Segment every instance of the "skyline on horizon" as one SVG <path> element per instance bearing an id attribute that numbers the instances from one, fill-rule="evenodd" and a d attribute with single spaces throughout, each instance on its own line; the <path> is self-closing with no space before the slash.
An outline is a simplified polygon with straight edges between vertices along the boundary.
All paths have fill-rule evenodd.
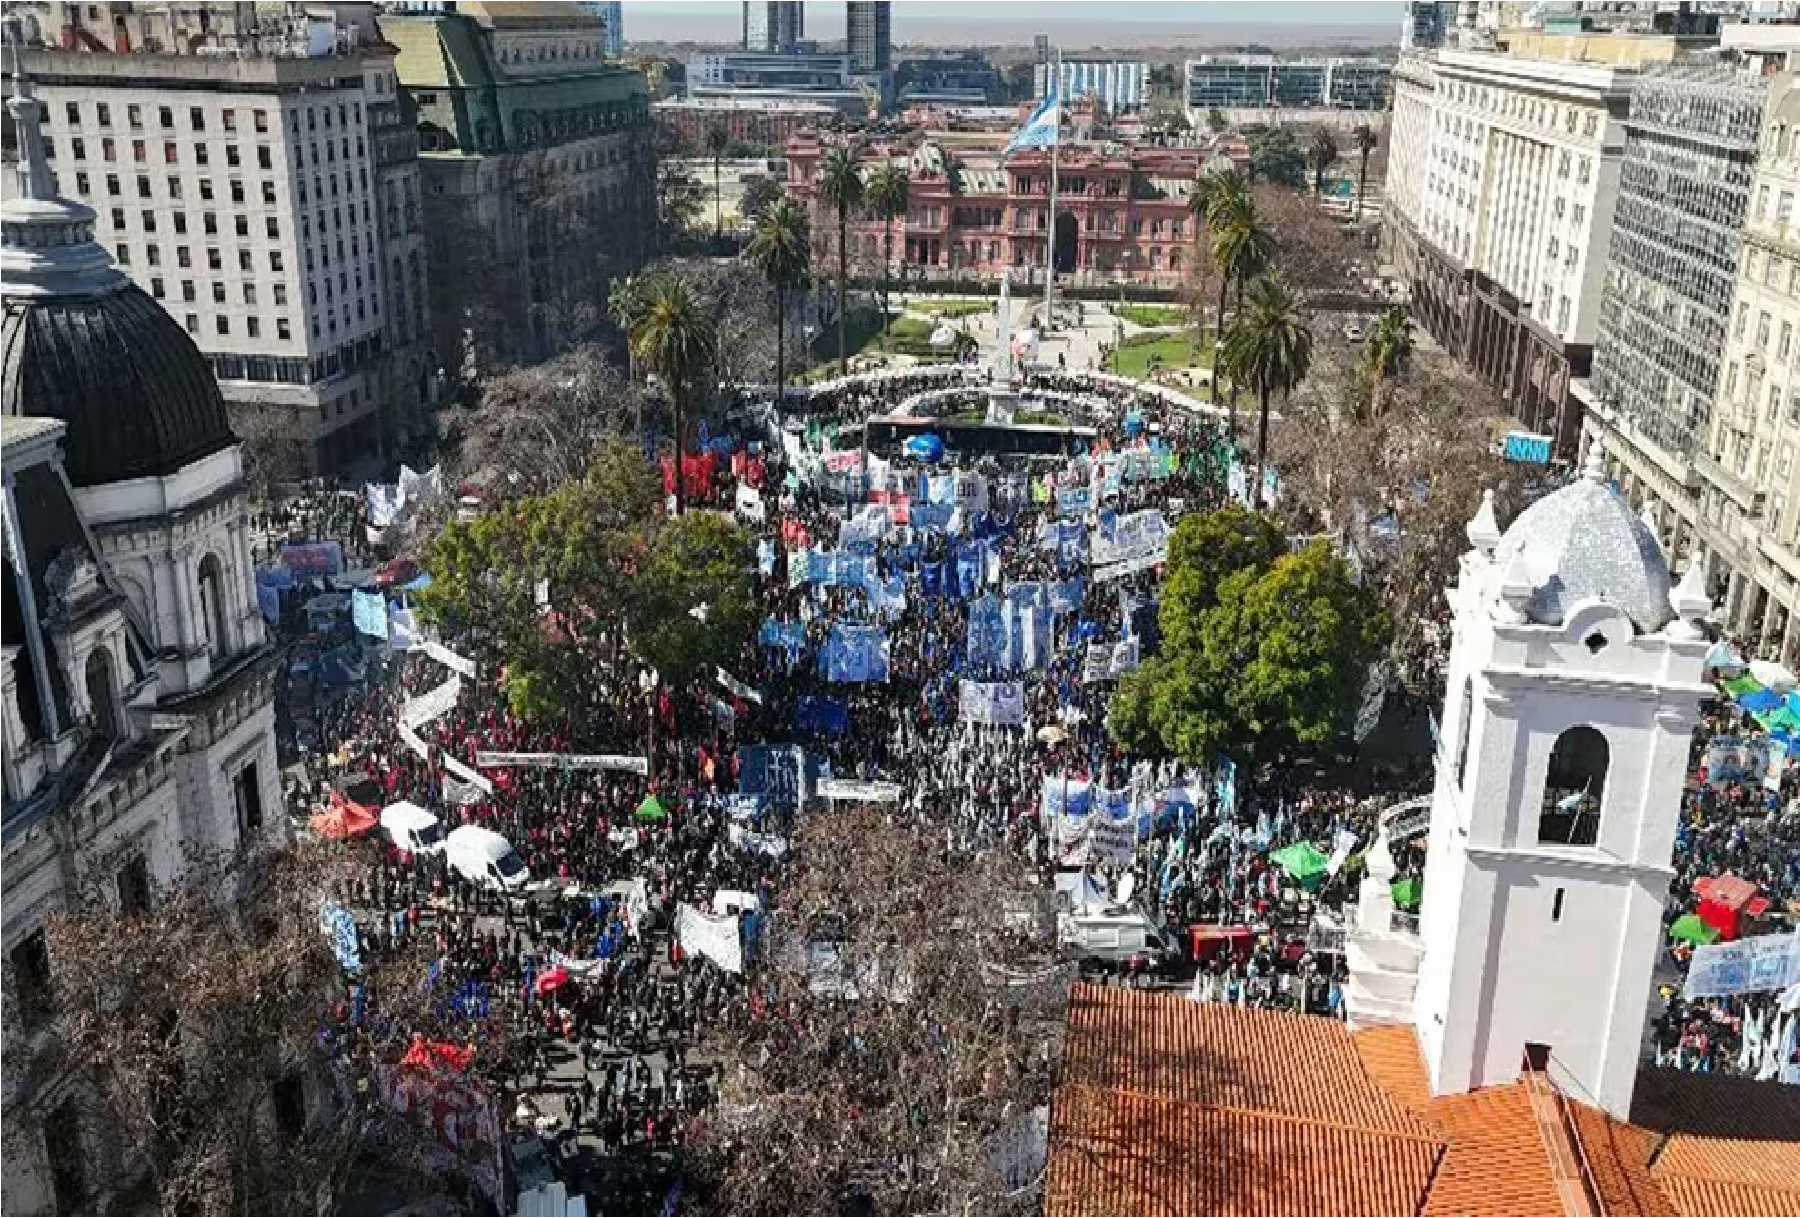
<path id="1" fill-rule="evenodd" d="M 1256 4 L 1226 0 L 1143 0 L 1130 6 L 1130 14 L 1095 16 L 1096 5 L 1063 0 L 1032 4 L 995 2 L 974 6 L 938 0 L 895 0 L 893 11 L 894 45 L 982 45 L 1029 44 L 1034 34 L 1043 33 L 1065 48 L 1227 44 L 1258 42 L 1287 45 L 1347 40 L 1366 42 L 1387 37 L 1398 43 L 1402 7 L 1393 0 L 1293 0 Z M 742 4 L 733 0 L 625 0 L 624 21 L 626 42 L 735 42 L 741 36 Z M 844 4 L 835 0 L 812 0 L 806 4 L 806 36 L 824 43 L 844 38 Z"/>

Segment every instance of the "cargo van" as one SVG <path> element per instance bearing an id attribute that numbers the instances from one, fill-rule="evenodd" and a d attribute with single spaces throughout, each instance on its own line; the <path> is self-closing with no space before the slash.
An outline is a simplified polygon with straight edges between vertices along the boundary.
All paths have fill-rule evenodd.
<path id="1" fill-rule="evenodd" d="M 426 809 L 409 801 L 402 801 L 387 806 L 380 815 L 380 826 L 396 847 L 417 855 L 440 854 L 445 849 L 445 834 L 437 817 Z"/>
<path id="2" fill-rule="evenodd" d="M 531 881 L 529 872 L 509 843 L 499 834 L 479 826 L 465 825 L 452 830 L 445 839 L 444 852 L 449 867 L 478 887 L 509 893 L 522 888 Z"/>
<path id="3" fill-rule="evenodd" d="M 1180 968 L 1183 957 L 1169 935 L 1146 914 L 1137 909 L 1115 906 L 1103 911 L 1062 914 L 1058 920 L 1058 942 L 1077 959 L 1084 969 L 1119 969 L 1134 975 L 1167 974 Z"/>

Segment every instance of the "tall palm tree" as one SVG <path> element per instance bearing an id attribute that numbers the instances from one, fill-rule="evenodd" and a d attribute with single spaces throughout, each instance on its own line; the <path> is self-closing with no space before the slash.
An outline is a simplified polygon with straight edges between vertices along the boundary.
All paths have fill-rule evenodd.
<path id="1" fill-rule="evenodd" d="M 657 278 L 646 290 L 642 307 L 634 319 L 629 341 L 635 357 L 661 380 L 669 396 L 674 416 L 676 514 L 685 509 L 685 490 L 681 466 L 685 437 L 685 418 L 695 394 L 713 363 L 717 346 L 717 331 L 714 318 L 686 281 L 670 274 Z"/>
<path id="2" fill-rule="evenodd" d="M 867 203 L 869 210 L 882 220 L 884 228 L 884 256 L 882 278 L 882 323 L 884 334 L 889 325 L 888 299 L 892 262 L 893 224 L 896 219 L 907 214 L 909 202 L 910 178 L 905 166 L 889 162 L 875 171 L 867 183 Z"/>
<path id="3" fill-rule="evenodd" d="M 1240 314 L 1246 285 L 1270 266 L 1274 259 L 1276 244 L 1273 234 L 1258 218 L 1252 197 L 1243 189 L 1221 195 L 1208 219 L 1212 234 L 1211 258 L 1221 274 L 1218 347 L 1222 348 L 1225 341 L 1225 307 L 1228 287 L 1235 286 Z M 1235 436 L 1235 380 L 1228 422 Z M 1215 372 L 1212 385 L 1213 401 L 1217 402 L 1219 377 Z"/>
<path id="4" fill-rule="evenodd" d="M 608 316 L 627 337 L 628 375 L 635 384 L 637 374 L 635 353 L 631 349 L 630 337 L 637 319 L 642 311 L 646 293 L 646 281 L 638 276 L 627 275 L 612 279 L 609 288 L 607 302 Z"/>
<path id="5" fill-rule="evenodd" d="M 1369 156 L 1377 146 L 1379 140 L 1372 128 L 1366 123 L 1356 125 L 1352 133 L 1352 144 L 1359 157 L 1358 188 L 1355 209 L 1355 221 L 1360 222 L 1362 213 Z"/>
<path id="6" fill-rule="evenodd" d="M 1327 127 L 1315 128 L 1307 149 L 1306 158 L 1313 171 L 1315 194 L 1323 195 L 1323 174 L 1338 160 L 1339 148 L 1335 138 Z"/>
<path id="7" fill-rule="evenodd" d="M 1286 396 L 1303 381 L 1309 371 L 1313 337 L 1293 292 L 1276 273 L 1253 281 L 1225 342 L 1224 359 L 1235 381 L 1254 387 L 1259 399 L 1259 413 L 1255 505 L 1263 506 L 1265 468 L 1268 460 L 1268 424 L 1271 397 L 1278 392 Z"/>
<path id="8" fill-rule="evenodd" d="M 819 183 L 819 198 L 836 211 L 838 226 L 838 249 L 837 316 L 839 375 L 847 375 L 847 295 L 848 221 L 850 213 L 861 205 L 865 197 L 865 186 L 855 153 L 849 146 L 840 145 L 827 152 L 821 164 Z"/>
<path id="9" fill-rule="evenodd" d="M 810 226 L 805 210 L 791 198 L 783 197 L 765 212 L 757 224 L 745 252 L 747 258 L 774 290 L 777 304 L 777 403 L 785 403 L 785 328 L 788 292 L 804 283 L 810 266 Z"/>
<path id="10" fill-rule="evenodd" d="M 1369 418 L 1379 417 L 1384 410 L 1386 388 L 1408 365 L 1414 347 L 1410 318 L 1404 308 L 1396 306 L 1386 311 L 1368 333 L 1364 343 L 1363 368 L 1369 382 Z"/>
<path id="11" fill-rule="evenodd" d="M 1188 196 L 1187 205 L 1194 218 L 1197 256 L 1205 256 L 1209 249 L 1208 242 L 1213 231 L 1211 218 L 1216 209 L 1222 209 L 1223 201 L 1234 194 L 1242 193 L 1244 188 L 1233 166 L 1228 161 L 1215 167 L 1211 161 L 1203 166 Z M 1215 343 L 1222 341 L 1226 290 L 1230 281 L 1222 275 L 1217 318 L 1219 327 Z"/>
<path id="12" fill-rule="evenodd" d="M 722 159 L 732 140 L 730 133 L 723 125 L 715 124 L 708 128 L 705 135 L 705 147 L 712 159 L 715 183 L 715 242 L 722 238 L 722 186 L 721 179 Z"/>

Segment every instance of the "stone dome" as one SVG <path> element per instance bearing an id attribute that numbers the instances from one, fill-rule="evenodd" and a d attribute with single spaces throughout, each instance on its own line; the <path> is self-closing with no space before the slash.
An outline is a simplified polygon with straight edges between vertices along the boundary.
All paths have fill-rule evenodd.
<path id="1" fill-rule="evenodd" d="M 4 316 L 0 324 L 0 414 L 56 417 L 68 424 L 64 444 L 66 470 L 75 486 L 91 486 L 150 476 L 165 476 L 235 443 L 217 382 L 205 357 L 174 319 L 123 275 L 93 238 L 93 211 L 81 203 L 55 197 L 39 129 L 40 104 L 23 91 L 9 100 L 18 139 L 20 189 L 0 207 L 0 274 L 5 280 Z"/>
<path id="2" fill-rule="evenodd" d="M 1495 547 L 1493 560 L 1508 599 L 1533 623 L 1561 626 L 1570 610 L 1581 600 L 1598 599 L 1621 610 L 1641 633 L 1656 633 L 1675 616 L 1670 597 L 1671 579 L 1667 561 L 1654 534 L 1605 481 L 1597 443 L 1581 478 L 1533 503 L 1512 522 Z M 1528 598 L 1512 595 L 1521 586 L 1530 588 Z"/>

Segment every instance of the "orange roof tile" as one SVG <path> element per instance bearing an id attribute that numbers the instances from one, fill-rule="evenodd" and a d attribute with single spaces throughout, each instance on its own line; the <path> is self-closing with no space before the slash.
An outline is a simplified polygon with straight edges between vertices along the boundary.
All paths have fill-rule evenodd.
<path id="1" fill-rule="evenodd" d="M 1109 1214 L 1142 1215 L 1378 1215 L 1415 1213 L 1440 1147 L 1428 1139 L 1268 1114 L 1216 1108 L 1154 1096 L 1067 1084 L 1056 1092 L 1049 1137 L 1052 1152 L 1046 1180 L 1045 1211 L 1048 1215 Z"/>
<path id="2" fill-rule="evenodd" d="M 1072 993 L 1060 1079 L 1065 1083 L 1130 1090 L 1219 1107 L 1275 1114 L 1429 1138 L 1431 1130 L 1371 1081 L 1343 1023 L 1328 1018 L 1236 1008 L 1223 1004 L 1194 1002 L 1178 996 L 1078 985 Z"/>
<path id="3" fill-rule="evenodd" d="M 1432 1099 L 1428 1074 L 1419 1047 L 1416 1032 L 1409 1024 L 1367 1026 L 1352 1033 L 1351 1040 L 1366 1072 L 1386 1093 L 1412 1112 L 1422 1113 Z"/>
<path id="4" fill-rule="evenodd" d="M 1692 1179 L 1675 1176 L 1659 1176 L 1657 1182 L 1670 1198 L 1677 1213 L 1695 1218 L 1726 1218 L 1731 1215 L 1746 1218 L 1789 1218 L 1800 1213 L 1800 1191 L 1771 1189 L 1726 1182 Z"/>
<path id="5" fill-rule="evenodd" d="M 1678 1213 L 1652 1176 L 1648 1165 L 1658 1139 L 1649 1132 L 1615 1120 L 1602 1111 L 1575 1101 L 1567 1105 L 1573 1120 L 1578 1149 L 1602 1211 L 1606 1214 L 1660 1216 Z"/>
<path id="6" fill-rule="evenodd" d="M 1431 1121 L 1449 1143 L 1420 1214 L 1430 1215 L 1524 1214 L 1562 1214 L 1563 1207 L 1549 1167 L 1528 1093 L 1516 1084 L 1464 1094 L 1435 1097 L 1427 1110 Z"/>

